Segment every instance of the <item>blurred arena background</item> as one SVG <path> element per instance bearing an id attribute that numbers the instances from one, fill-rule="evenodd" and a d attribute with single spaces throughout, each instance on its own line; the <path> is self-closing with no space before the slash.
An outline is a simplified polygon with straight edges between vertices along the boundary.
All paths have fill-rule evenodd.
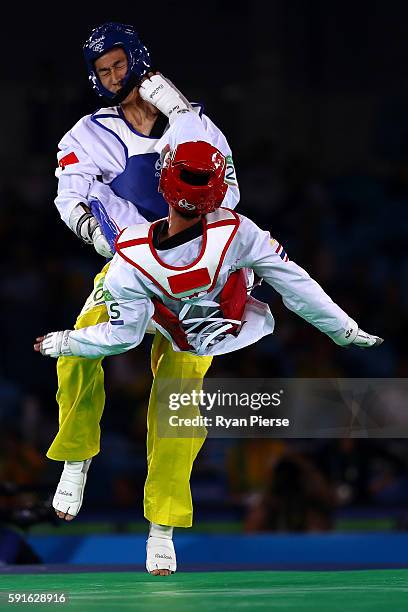
<path id="1" fill-rule="evenodd" d="M 277 296 L 270 302 L 276 319 L 276 333 L 244 351 L 215 359 L 210 376 L 226 378 L 249 377 L 407 377 L 408 361 L 405 347 L 408 334 L 408 260 L 405 253 L 408 224 L 408 38 L 406 34 L 407 7 L 402 3 L 298 1 L 208 2 L 198 7 L 190 3 L 166 2 L 114 10 L 58 6 L 46 25 L 39 14 L 15 16 L 15 26 L 2 25 L 1 166 L 1 298 L 2 342 L 0 376 L 0 562 L 16 564 L 71 561 L 67 549 L 47 548 L 45 536 L 144 534 L 142 502 L 145 468 L 145 419 L 151 378 L 149 364 L 150 339 L 133 352 L 105 360 L 107 403 L 102 423 L 102 451 L 93 463 L 80 516 L 71 525 L 60 525 L 46 506 L 58 480 L 61 465 L 44 457 L 57 426 L 55 361 L 40 358 L 32 349 L 33 338 L 49 330 L 69 328 L 91 288 L 90 280 L 101 266 L 101 259 L 64 226 L 54 206 L 56 153 L 58 140 L 81 117 L 99 105 L 89 88 L 81 48 L 90 28 L 109 19 L 134 24 L 151 52 L 154 66 L 170 78 L 189 99 L 200 101 L 228 138 L 233 151 L 241 193 L 240 212 L 247 214 L 284 244 L 290 258 L 306 268 L 363 328 L 386 339 L 381 349 L 373 351 L 342 350 L 284 308 Z M 322 440 L 210 439 L 197 459 L 192 480 L 196 524 L 189 533 L 234 534 L 358 534 L 377 531 L 391 535 L 408 529 L 408 447 L 405 439 L 380 440 L 360 439 Z"/>

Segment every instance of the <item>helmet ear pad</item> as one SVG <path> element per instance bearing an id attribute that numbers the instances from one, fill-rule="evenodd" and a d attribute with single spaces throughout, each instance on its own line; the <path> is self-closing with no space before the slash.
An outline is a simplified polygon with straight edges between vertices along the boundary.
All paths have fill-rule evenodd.
<path id="1" fill-rule="evenodd" d="M 164 158 L 159 185 L 159 190 L 163 195 L 168 204 L 185 216 L 195 216 L 212 212 L 221 206 L 228 187 L 225 181 L 226 160 L 220 151 L 207 142 L 197 141 L 180 144 L 173 152 L 167 152 Z"/>

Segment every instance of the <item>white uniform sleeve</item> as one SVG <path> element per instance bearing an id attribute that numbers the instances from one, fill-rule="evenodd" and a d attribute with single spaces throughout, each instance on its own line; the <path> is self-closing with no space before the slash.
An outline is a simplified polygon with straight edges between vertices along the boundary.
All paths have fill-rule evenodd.
<path id="1" fill-rule="evenodd" d="M 240 193 L 236 175 L 236 173 L 231 150 L 226 138 L 222 132 L 218 128 L 206 115 L 202 115 L 202 121 L 209 136 L 211 144 L 219 149 L 226 158 L 227 163 L 225 180 L 229 186 L 223 202 L 222 206 L 233 209 L 236 207 L 240 199 Z"/>
<path id="2" fill-rule="evenodd" d="M 69 226 L 69 217 L 74 207 L 81 202 L 87 204 L 90 189 L 97 176 L 102 174 L 101 170 L 94 162 L 74 135 L 75 127 L 63 137 L 59 144 L 58 159 L 58 167 L 55 172 L 58 179 L 58 192 L 55 202 L 57 208 L 63 221 Z"/>
<path id="3" fill-rule="evenodd" d="M 110 321 L 70 332 L 69 345 L 73 355 L 90 358 L 95 358 L 122 353 L 139 345 L 143 338 L 154 310 L 153 303 L 147 298 L 142 299 L 108 301 L 107 306 L 110 316 Z"/>
<path id="4" fill-rule="evenodd" d="M 309 276 L 307 272 L 289 259 L 283 247 L 266 232 L 262 230 L 247 218 L 242 218 L 240 232 L 245 242 L 244 254 L 239 263 L 240 266 L 252 268 L 258 276 L 262 278 L 277 291 L 281 294 L 285 306 L 326 334 L 337 344 L 346 345 L 352 342 L 358 327 L 356 322 L 352 319 L 327 295 L 319 284 Z"/>
<path id="5" fill-rule="evenodd" d="M 110 321 L 71 332 L 69 338 L 69 347 L 74 355 L 90 358 L 95 358 L 122 353 L 139 345 L 143 338 L 154 311 L 154 306 L 147 293 L 127 265 L 116 255 L 105 278 L 104 287 L 106 305 Z"/>
<path id="6" fill-rule="evenodd" d="M 196 112 L 187 112 L 179 115 L 179 116 L 161 138 L 155 146 L 155 150 L 160 154 L 167 145 L 172 149 L 185 142 L 200 140 L 211 144 L 220 150 L 226 158 L 227 164 L 225 180 L 229 186 L 222 205 L 228 208 L 235 208 L 238 203 L 240 198 L 240 194 L 233 162 L 231 150 L 225 137 L 222 133 L 208 117 L 203 115 L 201 119 Z"/>
<path id="7" fill-rule="evenodd" d="M 160 154 L 166 146 L 169 146 L 172 150 L 182 143 L 191 141 L 202 140 L 206 142 L 211 142 L 209 136 L 206 131 L 202 121 L 198 114 L 193 111 L 180 114 L 175 121 L 174 121 L 155 145 L 155 150 Z"/>

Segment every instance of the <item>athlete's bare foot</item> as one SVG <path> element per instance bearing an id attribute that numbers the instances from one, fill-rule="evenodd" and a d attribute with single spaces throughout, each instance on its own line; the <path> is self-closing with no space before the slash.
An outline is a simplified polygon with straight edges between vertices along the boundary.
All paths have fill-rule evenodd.
<path id="1" fill-rule="evenodd" d="M 58 517 L 67 521 L 70 521 L 74 519 L 75 517 L 75 516 L 68 513 L 64 513 L 60 511 L 56 510 L 55 509 L 56 514 Z"/>
<path id="2" fill-rule="evenodd" d="M 167 576 L 171 574 L 170 570 L 166 569 L 158 569 L 151 571 L 150 574 L 156 576 Z"/>

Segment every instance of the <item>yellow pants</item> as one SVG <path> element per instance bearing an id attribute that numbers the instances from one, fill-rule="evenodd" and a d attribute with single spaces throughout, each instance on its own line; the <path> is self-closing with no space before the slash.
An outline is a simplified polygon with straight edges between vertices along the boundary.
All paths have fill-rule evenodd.
<path id="1" fill-rule="evenodd" d="M 171 379 L 171 392 L 183 392 L 201 389 L 202 381 L 212 361 L 212 357 L 199 357 L 186 353 L 175 352 L 168 341 L 157 331 L 152 347 L 151 364 L 154 378 L 150 396 L 147 420 L 147 464 L 148 470 L 144 495 L 144 513 L 147 520 L 160 524 L 178 527 L 189 527 L 192 523 L 192 502 L 189 482 L 193 463 L 205 439 L 205 431 L 198 428 L 195 437 L 181 438 L 159 436 L 157 422 L 160 411 L 160 385 Z M 103 412 L 105 398 L 102 359 L 88 359 L 77 357 L 60 357 L 57 364 L 58 384 L 57 400 L 59 405 L 59 430 L 47 453 L 47 457 L 54 460 L 84 460 L 97 454 L 100 449 L 100 420 Z M 109 264 L 95 277 L 94 289 L 77 319 L 75 329 L 107 321 L 108 317 L 103 298 L 103 281 Z M 197 407 L 186 407 L 190 417 L 197 414 Z"/>

